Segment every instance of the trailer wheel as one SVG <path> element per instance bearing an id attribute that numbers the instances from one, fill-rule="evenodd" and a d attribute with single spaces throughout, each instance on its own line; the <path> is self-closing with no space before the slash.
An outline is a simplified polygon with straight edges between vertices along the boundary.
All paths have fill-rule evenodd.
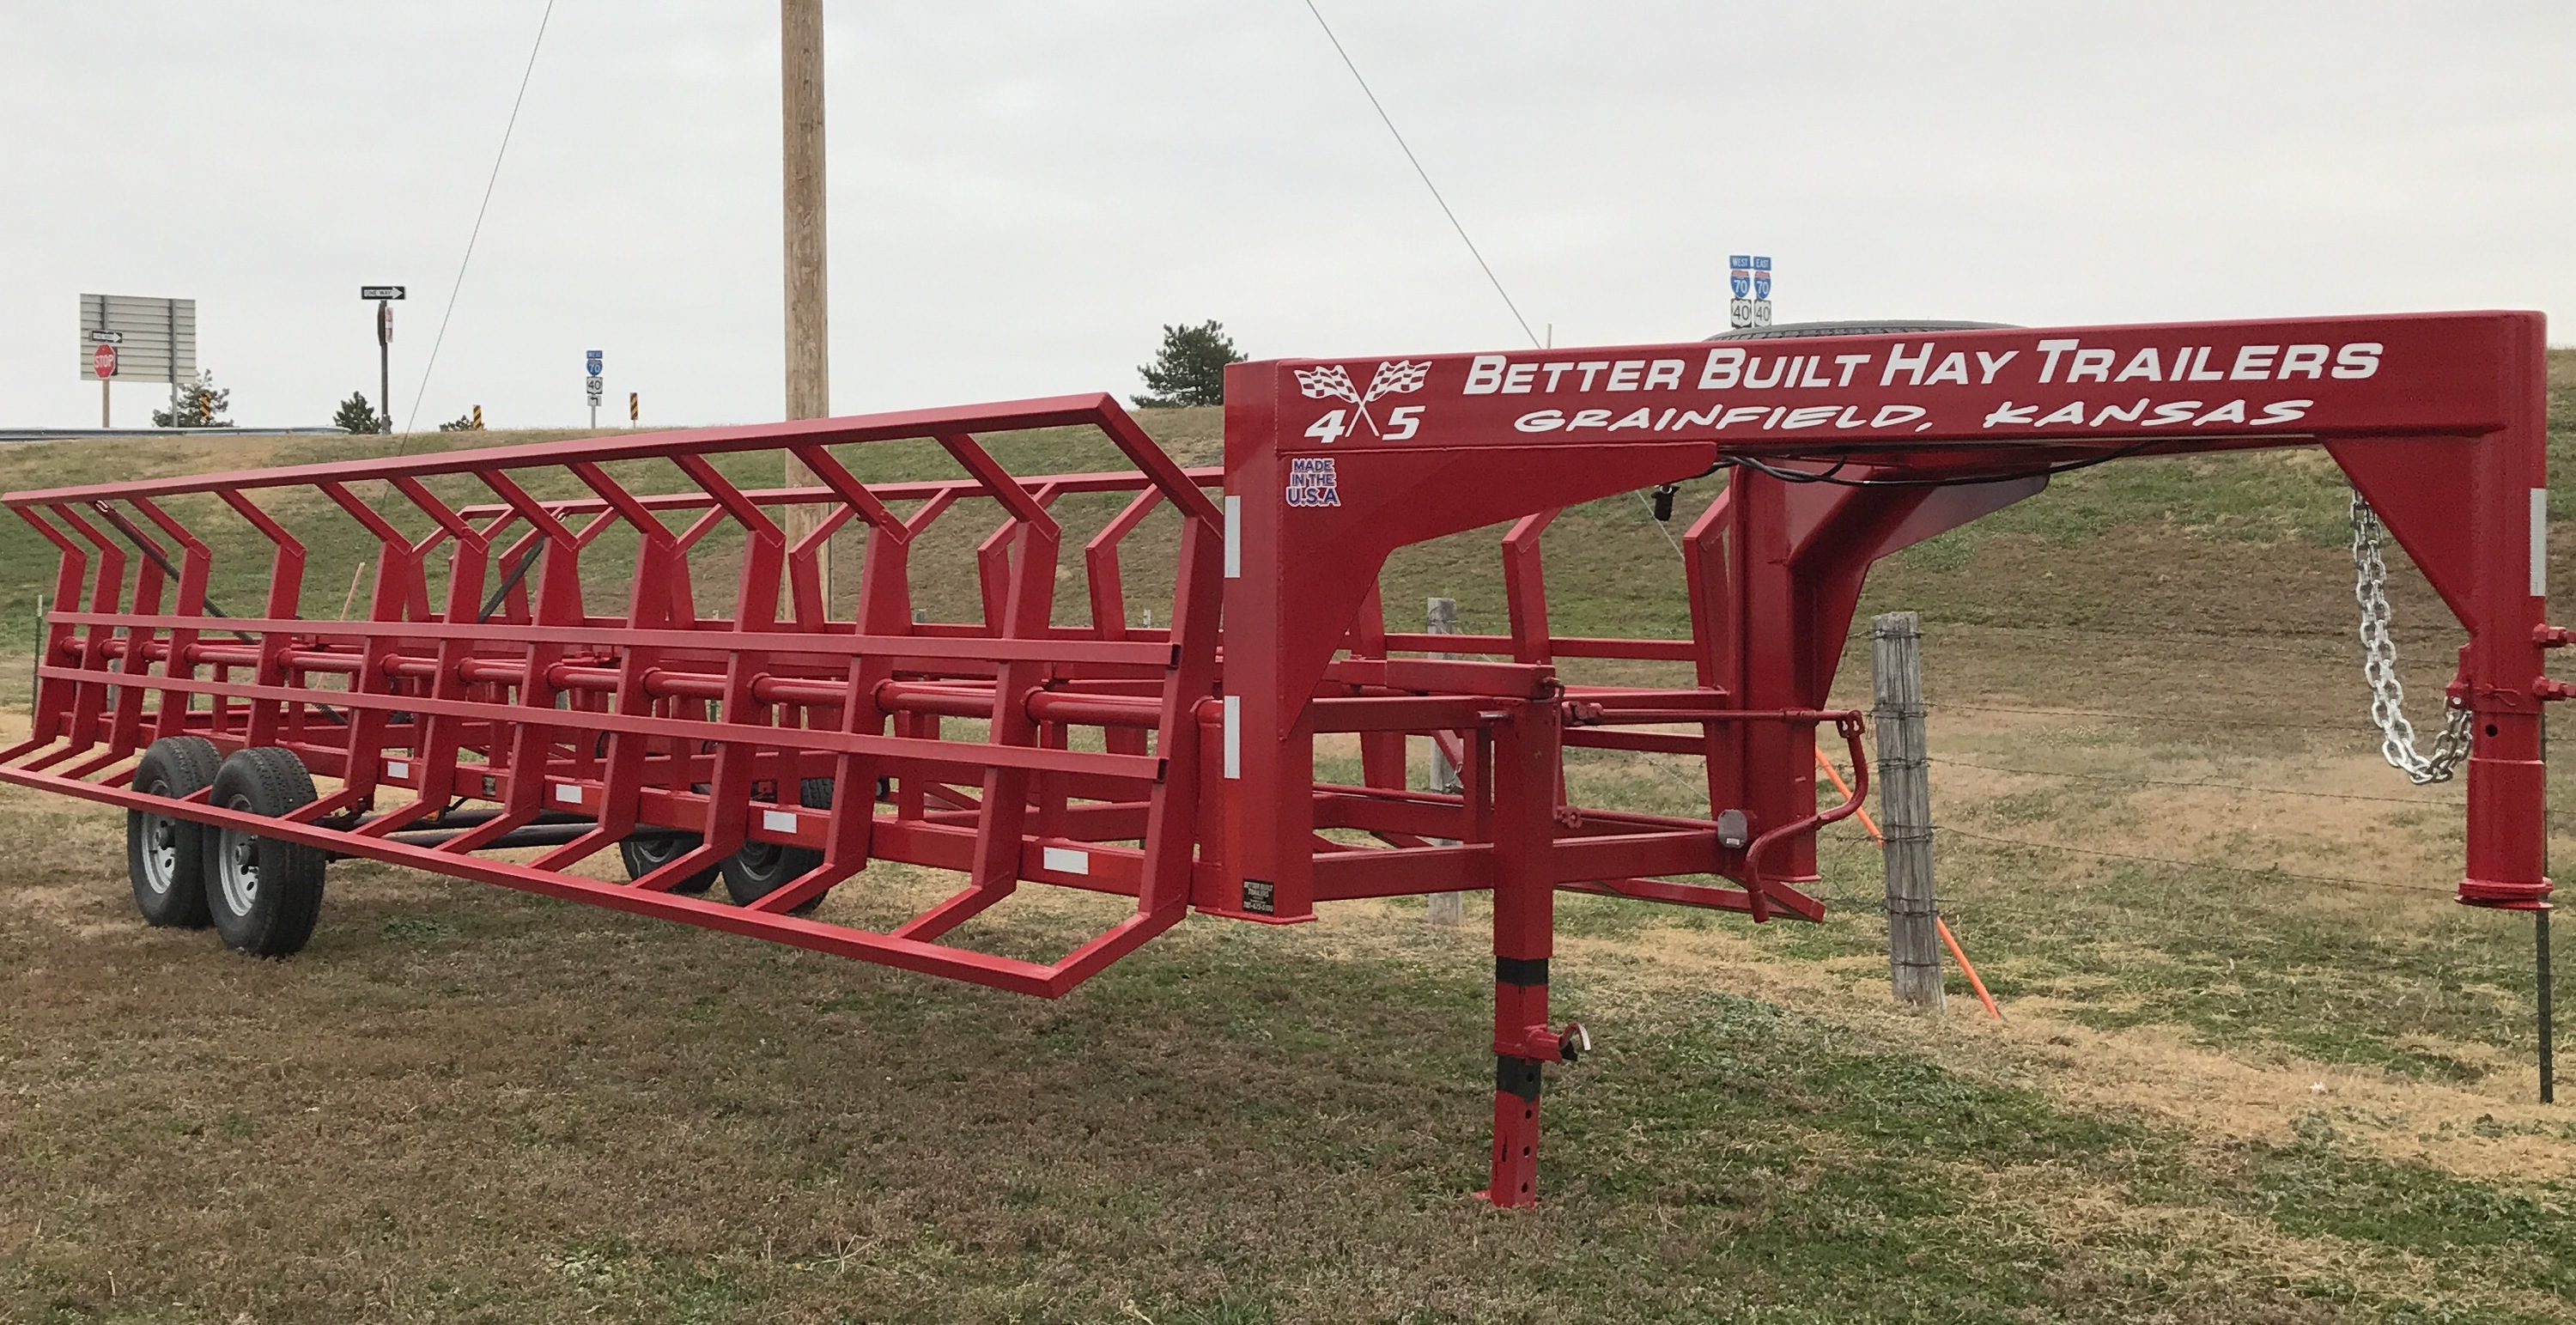
<path id="1" fill-rule="evenodd" d="M 823 853 L 814 849 L 751 841 L 719 866 L 728 894 L 737 905 L 749 905 L 821 865 Z M 835 785 L 832 778 L 809 778 L 801 780 L 799 800 L 804 808 L 829 809 Z M 791 909 L 791 914 L 808 914 L 821 904 L 823 893 Z"/>
<path id="2" fill-rule="evenodd" d="M 207 831 L 201 824 L 148 810 L 128 811 L 129 875 L 136 907 L 148 924 L 158 927 L 203 928 L 211 922 L 205 892 Z M 221 759 L 212 743 L 200 737 L 172 737 L 156 741 L 147 748 L 135 770 L 131 785 L 136 792 L 179 800 L 213 784 Z"/>
<path id="3" fill-rule="evenodd" d="M 704 838 L 695 834 L 669 834 L 625 838 L 619 842 L 619 853 L 630 881 L 639 879 L 700 846 Z M 719 867 L 711 866 L 682 880 L 668 890 L 671 894 L 704 895 L 718 878 Z"/>
<path id="4" fill-rule="evenodd" d="M 322 901 L 326 856 L 316 848 L 231 827 L 207 833 L 211 856 L 204 890 L 214 928 L 229 946 L 262 957 L 282 957 L 300 950 L 311 936 Z M 292 752 L 276 747 L 242 749 L 223 761 L 214 779 L 210 799 L 216 806 L 279 818 L 316 799 L 310 774 Z"/>

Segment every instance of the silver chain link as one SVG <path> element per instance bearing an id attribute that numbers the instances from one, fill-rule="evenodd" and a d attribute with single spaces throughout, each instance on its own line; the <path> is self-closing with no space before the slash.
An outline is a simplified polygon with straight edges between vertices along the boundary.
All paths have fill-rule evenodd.
<path id="1" fill-rule="evenodd" d="M 2391 609 L 2386 593 L 2387 567 L 2381 552 L 2382 524 L 2369 504 L 2356 490 L 2351 501 L 2351 550 L 2356 572 L 2355 598 L 2361 610 L 2359 635 L 2364 651 L 2364 675 L 2372 693 L 2371 717 L 2382 734 L 2382 753 L 2387 762 L 2419 785 L 2448 781 L 2470 752 L 2473 715 L 2468 708 L 2454 702 L 2447 704 L 2444 727 L 2428 756 L 2416 751 L 2414 727 L 2404 713 L 2404 690 L 2398 675 L 2396 649 L 2389 631 Z"/>

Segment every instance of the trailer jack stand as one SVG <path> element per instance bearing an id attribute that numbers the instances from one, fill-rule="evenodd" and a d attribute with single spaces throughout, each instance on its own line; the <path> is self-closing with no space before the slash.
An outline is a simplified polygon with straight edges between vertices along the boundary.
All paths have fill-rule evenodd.
<path id="1" fill-rule="evenodd" d="M 1496 1085 L 1490 1183 L 1478 1196 L 1500 1209 L 1535 1207 L 1536 1149 L 1539 1129 L 1538 1114 L 1543 1079 L 1541 1062 L 1534 1059 L 1497 1055 Z"/>

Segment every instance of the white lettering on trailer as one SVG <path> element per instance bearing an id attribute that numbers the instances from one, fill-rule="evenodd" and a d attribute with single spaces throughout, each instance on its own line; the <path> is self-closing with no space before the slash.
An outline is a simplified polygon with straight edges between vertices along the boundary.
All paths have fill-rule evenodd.
<path id="1" fill-rule="evenodd" d="M 1505 355 L 1474 355 L 1461 394 L 1467 395 L 1532 393 L 1536 376 L 1543 371 L 1548 376 L 1544 390 L 1553 394 L 1569 372 L 1578 376 L 1571 390 L 1579 392 L 1601 391 L 1680 390 L 1687 365 L 1684 360 L 1667 358 L 1606 361 L 1527 362 L 1512 364 Z"/>
<path id="2" fill-rule="evenodd" d="M 1899 370 L 1908 372 L 1908 385 L 1921 385 L 1925 369 L 1931 362 L 1934 346 L 1932 342 L 1924 343 L 1921 353 L 1910 358 L 1905 354 L 1906 344 L 1900 341 L 1891 347 L 1888 362 L 1882 374 L 1880 386 L 1892 386 Z"/>
<path id="3" fill-rule="evenodd" d="M 2083 380 L 2108 382 L 2112 363 L 2117 352 L 2107 346 L 2076 350 L 2066 378 L 2069 384 Z"/>
<path id="4" fill-rule="evenodd" d="M 1937 341 L 1893 341 L 1883 352 L 1772 353 L 1789 342 L 1761 341 L 1709 347 L 1691 386 L 1699 393 L 1730 393 L 1849 389 L 1875 361 L 1879 387 L 1989 386 L 2015 379 L 2043 384 L 2099 384 L 2366 379 L 2377 375 L 2386 349 L 2380 342 L 2145 346 L 2088 345 L 2079 336 L 2054 336 L 2027 342 L 2033 357 L 2023 361 L 2022 349 L 1942 351 Z M 1882 406 L 1864 421 L 1869 405 L 1808 403 L 1773 405 L 1711 401 L 1703 397 L 1668 409 L 1544 408 L 1522 413 L 1513 424 L 1519 433 L 1748 431 L 1881 430 L 1912 422 L 1917 432 L 1933 428 L 1925 405 Z M 1986 405 L 1985 427 L 2081 428 L 2277 427 L 2303 419 L 2319 403 L 2314 399 L 2261 400 L 2249 395 L 2232 399 L 2065 401 Z M 1473 356 L 1464 387 L 1465 394 L 1569 394 L 1686 389 L 1684 361 L 1671 359 L 1513 361 L 1506 353 Z"/>
<path id="5" fill-rule="evenodd" d="M 2128 405 L 2106 404 L 2087 419 L 2087 404 L 2080 400 L 2060 406 L 2043 415 L 2039 404 L 2018 405 L 2008 399 L 1984 417 L 1983 427 L 1990 429 L 2003 425 L 2053 426 L 2063 424 L 2099 429 L 2107 422 L 2134 423 L 2149 427 L 2202 426 L 2235 422 L 2253 427 L 2275 426 L 2299 420 L 2317 402 L 2307 398 L 2262 403 L 2260 415 L 2248 416 L 2249 400 L 2238 398 L 2205 410 L 2206 401 L 2184 400 L 2155 404 L 2145 396 Z"/>
<path id="6" fill-rule="evenodd" d="M 1796 407 L 1748 406 L 1727 407 L 1714 402 L 1703 410 L 1639 408 L 1613 421 L 1613 410 L 1579 410 L 1570 415 L 1558 409 L 1535 410 L 1518 417 L 1514 426 L 1520 432 L 1533 433 L 1595 429 L 1611 432 L 1634 428 L 1655 431 L 1685 431 L 1704 429 L 1722 432 L 1737 425 L 1762 420 L 1761 429 L 1806 429 L 1830 424 L 1837 429 L 1884 429 L 1926 418 L 1927 408 L 1909 404 L 1882 405 L 1866 420 L 1861 415 L 1862 405 L 1828 404 Z M 1915 431 L 1930 427 L 1926 422 Z"/>
<path id="7" fill-rule="evenodd" d="M 2247 345 L 2240 347 L 2229 375 L 2232 380 L 2268 380 L 2273 361 L 2282 347 L 2275 345 Z"/>
<path id="8" fill-rule="evenodd" d="M 2373 342 L 2344 344 L 2337 353 L 2332 375 L 2340 379 L 2364 379 L 2376 375 L 2384 345 Z"/>

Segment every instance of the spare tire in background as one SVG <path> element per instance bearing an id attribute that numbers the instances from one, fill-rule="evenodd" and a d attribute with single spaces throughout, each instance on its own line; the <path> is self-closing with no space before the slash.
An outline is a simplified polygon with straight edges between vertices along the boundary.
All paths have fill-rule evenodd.
<path id="1" fill-rule="evenodd" d="M 1999 329 L 2014 329 L 2014 324 L 1973 321 L 1911 319 L 1894 320 L 1827 321 L 1779 324 L 1725 331 L 1705 339 L 1712 341 L 1784 339 Z"/>

